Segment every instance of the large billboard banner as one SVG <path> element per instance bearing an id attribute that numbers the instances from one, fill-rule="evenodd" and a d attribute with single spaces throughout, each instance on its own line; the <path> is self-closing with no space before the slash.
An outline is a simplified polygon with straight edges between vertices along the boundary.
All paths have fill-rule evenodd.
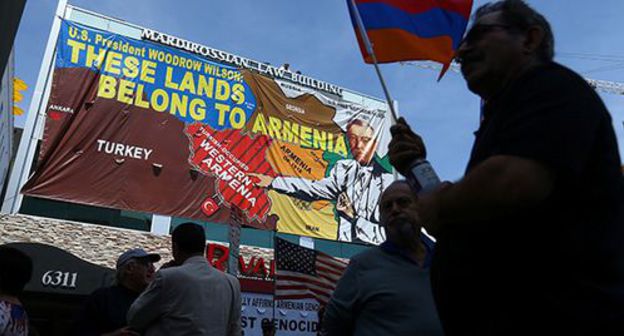
<path id="1" fill-rule="evenodd" d="M 243 214 L 243 224 L 258 228 L 335 240 L 380 243 L 386 238 L 378 223 L 378 202 L 381 191 L 394 180 L 386 154 L 389 137 L 389 119 L 379 105 L 352 103 L 334 94 L 286 80 L 269 77 L 252 70 L 212 61 L 200 55 L 149 41 L 134 39 L 63 20 L 57 47 L 57 55 L 40 158 L 36 171 L 22 191 L 28 195 L 91 205 L 132 210 L 227 224 L 233 208 Z"/>

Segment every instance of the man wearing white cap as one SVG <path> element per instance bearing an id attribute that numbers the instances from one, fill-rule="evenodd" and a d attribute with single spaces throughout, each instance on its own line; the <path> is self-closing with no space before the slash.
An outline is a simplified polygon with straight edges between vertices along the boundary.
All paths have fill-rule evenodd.
<path id="1" fill-rule="evenodd" d="M 126 315 L 130 306 L 154 278 L 155 269 L 153 263 L 159 261 L 161 257 L 157 254 L 151 254 L 140 248 L 135 248 L 126 251 L 118 257 L 116 264 L 116 283 L 112 286 L 98 289 L 90 295 L 78 318 L 75 333 L 79 335 L 107 335 L 112 336 L 139 335 L 127 328 Z"/>

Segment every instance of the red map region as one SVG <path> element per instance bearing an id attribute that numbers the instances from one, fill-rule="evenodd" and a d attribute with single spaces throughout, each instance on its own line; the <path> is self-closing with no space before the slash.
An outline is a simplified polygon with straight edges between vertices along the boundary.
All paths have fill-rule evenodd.
<path id="1" fill-rule="evenodd" d="M 239 208 L 249 220 L 255 220 L 265 221 L 271 206 L 271 202 L 265 189 L 256 187 L 253 178 L 246 173 L 257 173 L 272 176 L 277 176 L 271 166 L 265 159 L 265 155 L 271 143 L 271 139 L 267 136 L 258 136 L 254 138 L 244 134 L 239 130 L 231 130 L 215 131 L 210 126 L 198 123 L 186 125 L 185 131 L 191 142 L 191 155 L 188 161 L 202 173 L 217 178 L 217 193 L 225 204 L 230 208 L 235 207 Z"/>

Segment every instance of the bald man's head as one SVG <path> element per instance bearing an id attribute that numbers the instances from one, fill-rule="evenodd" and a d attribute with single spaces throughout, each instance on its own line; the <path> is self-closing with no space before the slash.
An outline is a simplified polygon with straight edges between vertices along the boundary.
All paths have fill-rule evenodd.
<path id="1" fill-rule="evenodd" d="M 385 227 L 388 240 L 399 245 L 409 244 L 420 231 L 420 223 L 417 210 L 417 203 L 418 199 L 416 195 L 405 180 L 394 181 L 383 193 L 380 202 L 380 224 Z"/>

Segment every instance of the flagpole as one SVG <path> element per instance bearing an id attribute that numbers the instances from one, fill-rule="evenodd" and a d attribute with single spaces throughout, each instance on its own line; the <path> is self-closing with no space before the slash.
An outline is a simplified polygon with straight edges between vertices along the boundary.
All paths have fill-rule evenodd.
<path id="1" fill-rule="evenodd" d="M 276 283 L 277 261 L 277 257 L 276 252 L 277 248 L 276 239 L 276 231 L 272 231 L 273 233 L 273 249 L 274 253 L 273 260 L 273 302 L 272 319 L 272 323 L 275 323 L 275 319 L 276 301 Z"/>
<path id="2" fill-rule="evenodd" d="M 398 115 L 395 110 L 393 102 L 377 61 L 376 56 L 374 52 L 373 47 L 368 37 L 358 10 L 354 0 L 350 0 L 357 27 L 364 44 L 366 52 L 372 58 L 375 69 L 382 86 L 393 119 L 393 123 L 396 123 L 398 119 Z"/>
<path id="3" fill-rule="evenodd" d="M 394 102 L 391 97 L 380 68 L 371 42 L 368 37 L 362 20 L 354 0 L 350 0 L 351 6 L 358 30 L 365 46 L 366 53 L 371 56 L 377 74 L 383 89 L 391 114 L 392 124 L 396 124 L 398 121 L 398 114 L 394 106 Z M 393 169 L 393 176 L 395 180 L 398 180 L 398 173 L 396 169 Z M 380 200 L 379 198 L 378 204 Z"/>

